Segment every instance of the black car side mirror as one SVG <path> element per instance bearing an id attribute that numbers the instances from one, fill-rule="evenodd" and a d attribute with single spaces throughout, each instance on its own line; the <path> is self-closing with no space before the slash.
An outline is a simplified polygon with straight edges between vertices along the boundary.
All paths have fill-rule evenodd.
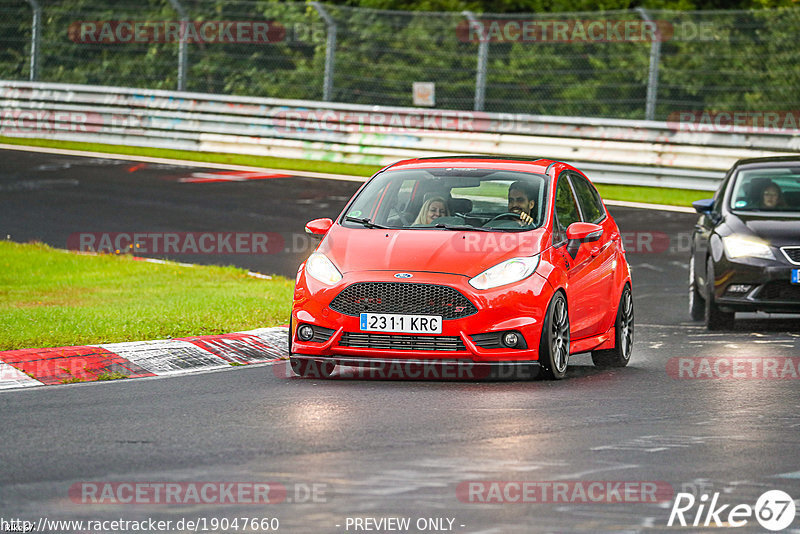
<path id="1" fill-rule="evenodd" d="M 693 202 L 692 205 L 698 214 L 706 216 L 710 220 L 712 224 L 717 224 L 722 218 L 721 214 L 714 211 L 714 199 L 704 199 Z"/>
<path id="2" fill-rule="evenodd" d="M 705 199 L 692 202 L 692 205 L 698 214 L 705 215 L 710 215 L 713 209 L 714 203 L 714 199 Z"/>

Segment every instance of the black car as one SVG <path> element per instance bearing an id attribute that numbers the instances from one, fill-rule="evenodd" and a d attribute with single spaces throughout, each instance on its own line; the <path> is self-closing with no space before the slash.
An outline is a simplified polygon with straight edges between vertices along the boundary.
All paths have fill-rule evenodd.
<path id="1" fill-rule="evenodd" d="M 693 231 L 689 281 L 690 314 L 694 320 L 704 319 L 708 329 L 724 329 L 733 327 L 735 312 L 754 311 L 800 313 L 800 156 L 739 160 L 729 171 L 712 199 L 695 201 L 693 205 L 700 217 Z"/>

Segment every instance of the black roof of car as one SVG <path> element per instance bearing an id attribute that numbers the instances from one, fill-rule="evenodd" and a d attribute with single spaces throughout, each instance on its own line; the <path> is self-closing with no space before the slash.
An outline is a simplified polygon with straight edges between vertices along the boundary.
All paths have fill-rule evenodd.
<path id="1" fill-rule="evenodd" d="M 739 160 L 734 164 L 734 168 L 746 165 L 761 165 L 768 166 L 784 164 L 788 162 L 794 162 L 800 165 L 800 154 L 793 156 L 777 156 L 773 157 L 751 158 L 743 159 Z"/>

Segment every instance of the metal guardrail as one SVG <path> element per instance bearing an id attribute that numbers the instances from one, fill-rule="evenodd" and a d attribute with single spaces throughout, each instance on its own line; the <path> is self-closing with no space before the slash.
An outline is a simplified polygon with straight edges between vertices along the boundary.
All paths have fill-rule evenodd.
<path id="1" fill-rule="evenodd" d="M 576 164 L 598 183 L 675 187 L 702 190 L 714 190 L 725 172 L 737 159 L 800 153 L 800 136 L 794 131 L 752 133 L 747 131 L 723 132 L 682 130 L 679 125 L 652 121 L 543 116 L 374 106 L 109 87 L 0 81 L 0 101 L 2 105 L 0 135 L 101 143 L 379 165 L 410 157 L 460 154 L 464 153 L 553 158 Z"/>

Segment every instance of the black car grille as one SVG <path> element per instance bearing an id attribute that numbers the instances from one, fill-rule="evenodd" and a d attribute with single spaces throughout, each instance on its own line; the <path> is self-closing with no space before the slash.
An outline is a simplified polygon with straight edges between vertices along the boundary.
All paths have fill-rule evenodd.
<path id="1" fill-rule="evenodd" d="M 460 292 L 448 286 L 425 284 L 382 282 L 363 282 L 350 285 L 335 297 L 329 307 L 333 310 L 346 315 L 357 316 L 363 312 L 426 315 L 440 316 L 444 319 L 457 319 L 477 313 L 476 307 Z"/>
<path id="2" fill-rule="evenodd" d="M 459 336 L 430 336 L 395 334 L 380 334 L 344 332 L 339 342 L 339 346 L 375 349 L 427 351 L 467 351 Z"/>
<path id="3" fill-rule="evenodd" d="M 793 301 L 800 302 L 800 285 L 794 284 L 787 281 L 773 281 L 764 285 L 758 294 L 758 298 L 764 300 L 787 301 Z"/>
<path id="4" fill-rule="evenodd" d="M 314 326 L 314 334 L 311 340 L 313 342 L 320 343 L 324 343 L 328 341 L 335 331 L 336 330 L 318 326 Z"/>
<path id="5" fill-rule="evenodd" d="M 471 336 L 472 339 L 476 346 L 486 349 L 505 348 L 501 340 L 501 332 L 492 332 L 490 333 L 476 334 Z"/>
<path id="6" fill-rule="evenodd" d="M 782 247 L 781 250 L 790 261 L 796 264 L 800 264 L 800 247 Z"/>

